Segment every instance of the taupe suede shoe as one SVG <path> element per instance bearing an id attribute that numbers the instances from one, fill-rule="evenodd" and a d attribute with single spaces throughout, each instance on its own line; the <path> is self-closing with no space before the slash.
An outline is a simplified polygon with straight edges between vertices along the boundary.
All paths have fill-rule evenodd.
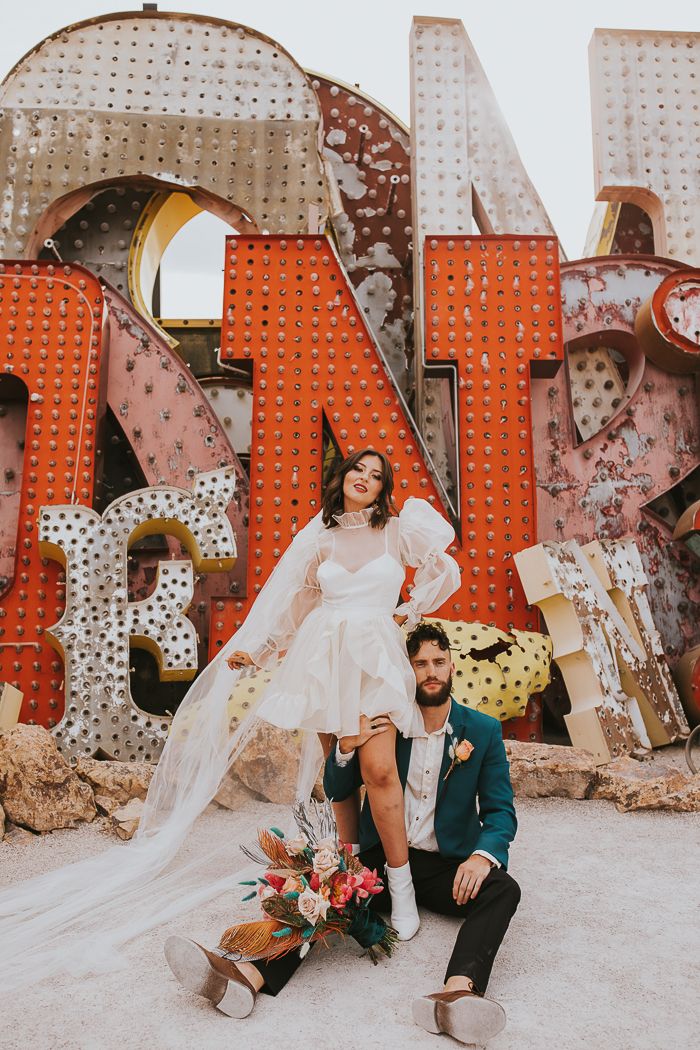
<path id="1" fill-rule="evenodd" d="M 415 1023 L 427 1031 L 436 1034 L 445 1033 L 467 1046 L 471 1050 L 483 1050 L 486 1042 L 502 1030 L 506 1022 L 505 1010 L 495 1001 L 481 996 L 472 990 L 436 993 L 422 997 L 414 1001 L 412 1010 Z"/>
<path id="2" fill-rule="evenodd" d="M 168 938 L 164 946 L 164 952 L 167 963 L 178 981 L 188 990 L 209 999 L 220 1011 L 231 1017 L 244 1018 L 250 1014 L 255 1003 L 256 991 L 234 962 L 207 949 L 190 939 L 176 935 Z"/>

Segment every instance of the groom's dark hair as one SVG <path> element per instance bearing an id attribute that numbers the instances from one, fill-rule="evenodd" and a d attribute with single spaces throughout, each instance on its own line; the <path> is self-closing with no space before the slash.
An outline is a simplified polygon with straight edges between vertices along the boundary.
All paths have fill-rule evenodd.
<path id="1" fill-rule="evenodd" d="M 446 651 L 450 651 L 450 644 L 449 639 L 444 629 L 440 623 L 436 623 L 420 622 L 409 634 L 406 641 L 408 655 L 412 658 L 418 651 L 423 643 L 427 641 L 436 643 L 441 650 Z"/>

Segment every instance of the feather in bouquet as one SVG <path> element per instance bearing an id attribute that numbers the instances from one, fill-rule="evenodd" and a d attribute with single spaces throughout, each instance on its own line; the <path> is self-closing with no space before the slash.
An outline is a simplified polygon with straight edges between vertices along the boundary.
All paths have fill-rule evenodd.
<path id="1" fill-rule="evenodd" d="M 300 835 L 289 840 L 276 828 L 260 831 L 258 837 L 260 851 L 243 850 L 251 859 L 265 866 L 265 876 L 244 884 L 257 887 L 243 899 L 259 898 L 265 917 L 259 921 L 240 924 L 227 929 L 221 938 L 220 947 L 250 959 L 275 958 L 299 947 L 304 955 L 312 943 L 325 942 L 334 934 L 353 936 L 368 952 L 375 965 L 380 954 L 390 956 L 397 939 L 396 931 L 369 907 L 372 897 L 382 891 L 383 885 L 376 872 L 368 869 L 353 855 L 348 847 L 339 843 L 330 804 L 314 805 L 314 820 L 310 819 L 306 807 L 299 803 L 293 811 Z"/>

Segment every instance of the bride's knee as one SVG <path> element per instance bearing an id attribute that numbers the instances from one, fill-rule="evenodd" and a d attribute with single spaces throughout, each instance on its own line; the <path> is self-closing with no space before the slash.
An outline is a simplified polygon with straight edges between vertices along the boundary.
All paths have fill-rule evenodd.
<path id="1" fill-rule="evenodd" d="M 397 768 L 395 760 L 380 758 L 368 758 L 362 765 L 362 774 L 364 782 L 367 788 L 380 790 L 394 786 L 399 781 Z"/>

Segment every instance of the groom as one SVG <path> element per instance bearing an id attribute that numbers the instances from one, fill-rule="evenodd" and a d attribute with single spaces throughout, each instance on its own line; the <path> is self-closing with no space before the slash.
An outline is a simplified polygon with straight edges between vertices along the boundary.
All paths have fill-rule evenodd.
<path id="1" fill-rule="evenodd" d="M 397 738 L 397 765 L 404 792 L 410 863 L 418 904 L 435 912 L 463 919 L 447 969 L 443 990 L 417 998 L 413 1004 L 414 1021 L 429 1032 L 448 1034 L 463 1042 L 481 1046 L 505 1025 L 504 1009 L 485 994 L 493 962 L 520 899 L 519 886 L 506 871 L 509 845 L 517 830 L 512 791 L 500 724 L 492 718 L 457 704 L 451 697 L 453 668 L 447 635 L 437 623 L 420 623 L 407 639 L 408 654 L 416 676 L 416 696 L 423 718 L 425 733 L 412 739 Z M 209 998 L 224 1012 L 240 1018 L 251 1012 L 258 990 L 276 996 L 301 963 L 297 952 L 271 962 L 238 963 L 177 936 L 166 942 L 166 958 L 181 984 Z M 388 720 L 379 716 L 371 721 L 364 717 L 357 737 L 341 739 L 325 764 L 324 789 L 329 798 L 340 801 L 351 795 L 362 785 L 357 751 L 372 736 L 386 731 Z M 382 870 L 384 856 L 367 799 L 360 818 L 360 860 L 370 868 Z M 376 901 L 379 910 L 390 908 L 386 890 Z"/>

